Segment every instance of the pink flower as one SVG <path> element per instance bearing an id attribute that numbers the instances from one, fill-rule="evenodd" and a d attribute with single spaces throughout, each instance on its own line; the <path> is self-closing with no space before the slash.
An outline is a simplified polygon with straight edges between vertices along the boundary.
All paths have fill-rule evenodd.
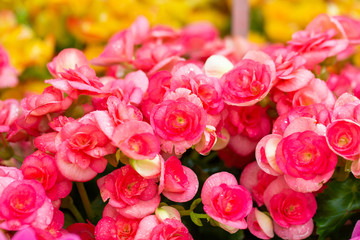
<path id="1" fill-rule="evenodd" d="M 270 90 L 275 79 L 275 65 L 271 58 L 265 53 L 258 51 L 249 51 L 241 61 L 237 63 L 233 69 L 223 75 L 220 80 L 223 88 L 223 96 L 225 103 L 237 106 L 250 106 L 262 100 Z"/>
<path id="2" fill-rule="evenodd" d="M 60 73 L 67 71 L 65 70 L 74 69 L 85 65 L 89 66 L 89 63 L 86 57 L 83 52 L 77 49 L 73 48 L 63 49 L 56 57 L 54 57 L 52 61 L 47 64 L 47 67 L 49 71 L 53 76 L 57 78 L 60 77 Z"/>
<path id="3" fill-rule="evenodd" d="M 277 146 L 275 156 L 277 165 L 285 175 L 285 179 L 291 188 L 297 191 L 306 192 L 311 192 L 319 190 L 324 183 L 328 181 L 334 172 L 337 161 L 337 156 L 329 149 L 324 136 L 321 136 L 312 131 L 306 131 L 302 132 L 297 132 L 283 138 Z"/>
<path id="4" fill-rule="evenodd" d="M 95 231 L 95 236 L 96 240 L 121 240 L 125 239 L 129 240 L 133 240 L 136 234 L 138 227 L 140 221 L 137 219 L 130 219 L 126 218 L 119 214 L 118 214 L 116 218 L 107 217 L 103 217 L 98 223 L 96 226 Z"/>
<path id="5" fill-rule="evenodd" d="M 271 216 L 276 223 L 281 226 L 285 228 L 289 228 L 293 225 L 302 225 L 308 223 L 315 214 L 317 206 L 315 198 L 312 193 L 306 193 L 296 192 L 288 187 L 288 186 L 282 177 L 280 177 L 272 182 L 265 191 L 264 196 L 264 202 L 266 206 L 270 212 Z"/>
<path id="6" fill-rule="evenodd" d="M 50 113 L 64 111 L 69 108 L 72 103 L 72 99 L 68 97 L 64 98 L 63 93 L 59 90 L 53 87 L 47 87 L 41 95 L 32 95 L 21 100 L 21 105 L 23 110 L 27 117 L 28 115 L 37 116 L 42 116 Z"/>
<path id="7" fill-rule="evenodd" d="M 326 135 L 326 139 L 329 146 L 332 151 L 337 154 L 349 160 L 356 160 L 359 158 L 360 150 L 360 124 L 354 121 L 345 119 L 340 119 L 334 121 L 327 126 Z"/>
<path id="8" fill-rule="evenodd" d="M 164 183 L 164 187 L 162 193 L 165 197 L 175 202 L 186 202 L 190 200 L 194 197 L 197 192 L 199 186 L 199 182 L 197 177 L 195 173 L 189 168 L 185 166 L 182 166 L 180 160 L 173 156 L 168 158 L 165 164 Z"/>
<path id="9" fill-rule="evenodd" d="M 0 45 L 0 89 L 3 88 L 15 87 L 18 83 L 18 77 L 17 79 L 18 74 L 17 70 L 12 66 L 10 65 L 9 56 L 6 50 Z"/>
<path id="10" fill-rule="evenodd" d="M 24 180 L 20 170 L 6 167 L 0 167 L 0 182 L 2 183 L 0 187 L 0 222 L 1 220 L 0 228 L 12 231 L 22 229 L 28 226 L 32 226 L 37 228 L 44 229 L 49 225 L 53 217 L 53 207 L 49 198 L 47 198 L 43 187 L 39 182 L 32 180 Z"/>
<path id="11" fill-rule="evenodd" d="M 31 179 L 36 180 L 40 182 L 44 188 L 48 197 L 52 200 L 56 200 L 60 198 L 65 198 L 71 191 L 72 185 L 71 181 L 66 179 L 58 172 L 54 158 L 54 157 L 39 151 L 37 151 L 32 154 L 26 157 L 20 169 L 22 170 L 25 179 Z"/>
<path id="12" fill-rule="evenodd" d="M 129 218 L 142 218 L 153 213 L 160 203 L 160 197 L 157 193 L 157 186 L 154 179 L 146 179 L 139 175 L 129 164 L 112 172 L 104 177 L 100 178 L 97 182 L 103 202 L 109 199 L 109 205 L 115 208 L 122 216 Z"/>
<path id="13" fill-rule="evenodd" d="M 115 152 L 115 147 L 110 144 L 110 141 L 106 135 L 97 127 L 96 122 L 93 116 L 88 114 L 82 118 L 75 121 L 72 121 L 65 124 L 57 136 L 55 141 L 57 152 L 55 158 L 58 168 L 62 175 L 68 179 L 74 181 L 80 181 L 85 182 L 95 177 L 99 173 L 104 171 L 107 165 L 107 161 L 104 156 Z"/>
<path id="14" fill-rule="evenodd" d="M 193 239 L 188 230 L 179 220 L 171 219 L 167 218 L 162 221 L 160 221 L 153 215 L 146 217 L 142 219 L 139 225 L 137 233 L 134 240 L 145 240 L 149 239 L 154 240 L 170 240 L 174 239 L 189 240 Z"/>
<path id="15" fill-rule="evenodd" d="M 282 140 L 282 136 L 277 134 L 269 134 L 261 139 L 257 144 L 255 151 L 255 154 L 258 165 L 262 170 L 268 174 L 275 176 L 282 175 L 283 173 L 276 163 L 275 155 L 277 146 L 280 141 Z"/>
<path id="16" fill-rule="evenodd" d="M 80 237 L 81 240 L 93 240 L 94 238 L 94 236 L 95 226 L 88 221 L 88 223 L 75 223 L 67 227 L 66 230 L 73 235 L 75 235 L 75 234 Z"/>
<path id="17" fill-rule="evenodd" d="M 276 75 L 277 79 L 275 87 L 285 92 L 290 92 L 298 90 L 301 88 L 305 87 L 314 76 L 309 70 L 305 69 L 304 65 L 306 61 L 303 57 L 299 56 L 297 52 L 291 51 L 285 48 L 280 48 L 270 53 L 275 63 L 276 69 Z"/>
<path id="18" fill-rule="evenodd" d="M 103 87 L 103 85 L 99 80 L 94 70 L 87 65 L 83 65 L 79 67 L 77 66 L 73 69 L 65 69 L 65 71 L 58 74 L 58 78 L 54 79 L 46 80 L 45 82 L 50 84 L 54 87 L 64 92 L 74 99 L 78 98 L 78 95 L 82 94 L 87 95 L 98 95 L 102 93 L 101 87 Z"/>
<path id="19" fill-rule="evenodd" d="M 251 195 L 245 187 L 239 185 L 234 176 L 226 172 L 220 172 L 212 175 L 206 180 L 203 186 L 201 194 L 201 198 L 204 205 L 204 211 L 211 217 L 220 223 L 234 228 L 243 229 L 247 228 L 247 224 L 245 218 L 250 212 L 252 208 L 252 204 Z"/>
<path id="20" fill-rule="evenodd" d="M 335 56 L 344 50 L 348 47 L 349 42 L 344 31 L 344 29 L 338 20 L 325 14 L 320 14 L 308 24 L 305 30 L 299 31 L 293 34 L 292 40 L 287 43 L 292 47 L 292 49 L 300 54 L 306 59 L 306 67 L 312 69 L 317 64 L 325 60 L 326 58 Z"/>
<path id="21" fill-rule="evenodd" d="M 135 159 L 153 159 L 160 151 L 160 144 L 158 138 L 154 134 L 152 127 L 148 123 L 141 121 L 131 120 L 118 125 L 115 129 L 112 136 L 112 141 L 114 145 L 119 147 L 122 152 L 129 157 Z"/>
<path id="22" fill-rule="evenodd" d="M 126 121 L 131 120 L 135 120 L 142 121 L 143 117 L 143 116 L 140 110 L 134 106 L 126 103 L 118 98 L 114 96 L 110 96 L 107 101 L 107 107 L 110 115 L 116 125 L 118 125 Z"/>
<path id="23" fill-rule="evenodd" d="M 184 152 L 193 145 L 200 141 L 201 136 L 206 126 L 206 114 L 202 106 L 200 99 L 195 95 L 191 93 L 189 89 L 179 88 L 174 92 L 168 93 L 164 99 L 164 101 L 154 107 L 151 113 L 150 121 L 156 135 L 159 136 L 162 150 L 166 152 L 170 153 L 174 150 L 176 155 Z"/>
<path id="24" fill-rule="evenodd" d="M 263 196 L 264 192 L 268 186 L 272 181 L 276 179 L 276 177 L 269 174 L 268 174 L 260 169 L 257 163 L 258 162 L 250 162 L 244 169 L 241 174 L 240 180 L 240 184 L 244 186 L 251 194 L 253 198 L 256 202 L 259 207 L 263 205 L 264 201 L 263 200 Z"/>
<path id="25" fill-rule="evenodd" d="M 257 140 L 261 138 L 270 132 L 271 126 L 270 119 L 266 112 L 266 108 L 255 105 L 254 106 L 244 107 L 229 106 L 227 109 L 229 113 L 225 119 L 225 126 L 231 135 L 236 135 L 241 134 L 250 138 L 250 139 Z"/>
<path id="26" fill-rule="evenodd" d="M 13 124 L 20 115 L 20 106 L 18 101 L 14 99 L 6 99 L 8 100 L 0 101 L 0 132 L 8 132 L 10 129 L 10 125 Z"/>
<path id="27" fill-rule="evenodd" d="M 307 86 L 299 90 L 294 94 L 293 101 L 293 106 L 305 106 L 317 103 L 321 103 L 325 105 L 327 108 L 332 109 L 334 106 L 335 102 L 335 98 L 334 94 L 330 91 L 325 82 L 320 79 L 315 78 L 311 80 Z"/>
<path id="28" fill-rule="evenodd" d="M 264 213 L 260 211 L 257 208 L 253 208 L 249 215 L 248 214 L 247 221 L 248 227 L 250 232 L 257 237 L 263 239 L 269 239 L 274 237 L 273 224 L 271 218 Z"/>

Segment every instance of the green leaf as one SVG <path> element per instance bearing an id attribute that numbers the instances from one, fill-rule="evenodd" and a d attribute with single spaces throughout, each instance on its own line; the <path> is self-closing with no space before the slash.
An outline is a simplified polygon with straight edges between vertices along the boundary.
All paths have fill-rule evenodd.
<path id="1" fill-rule="evenodd" d="M 198 226 L 201 226 L 199 227 L 203 226 L 203 225 L 200 219 L 199 219 L 197 214 L 193 212 L 191 212 L 190 215 L 191 220 Z"/>
<path id="2" fill-rule="evenodd" d="M 330 182 L 324 192 L 317 195 L 317 206 L 318 206 L 316 214 L 314 218 L 317 226 L 317 234 L 321 237 L 318 239 L 324 239 L 331 234 L 335 234 L 335 231 L 343 235 L 342 231 L 339 231 L 343 226 L 346 221 L 355 214 L 359 212 L 360 208 L 360 181 L 353 178 L 355 177 L 350 177 L 345 181 L 341 182 L 337 181 Z"/>

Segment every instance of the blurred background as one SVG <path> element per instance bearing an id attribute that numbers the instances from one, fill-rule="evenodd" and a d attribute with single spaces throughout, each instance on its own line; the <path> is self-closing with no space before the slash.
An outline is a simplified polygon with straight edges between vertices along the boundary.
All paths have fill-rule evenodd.
<path id="1" fill-rule="evenodd" d="M 99 55 L 107 41 L 114 33 L 126 28 L 133 22 L 138 15 L 143 15 L 147 17 L 152 25 L 159 24 L 180 28 L 190 23 L 198 21 L 209 21 L 218 29 L 222 36 L 229 35 L 231 27 L 231 0 L 0 0 L 0 43 L 9 55 L 9 62 L 16 69 L 20 84 L 14 88 L 0 89 L 0 98 L 20 98 L 28 92 L 34 92 L 41 93 L 45 85 L 43 80 L 51 77 L 47 70 L 46 65 L 58 52 L 65 48 L 73 47 L 83 50 L 88 58 L 91 59 Z M 285 42 L 291 39 L 292 33 L 302 29 L 316 16 L 321 13 L 327 13 L 331 15 L 349 15 L 355 17 L 360 17 L 360 0 L 249 0 L 250 10 L 250 27 L 249 40 L 256 43 L 275 42 Z"/>

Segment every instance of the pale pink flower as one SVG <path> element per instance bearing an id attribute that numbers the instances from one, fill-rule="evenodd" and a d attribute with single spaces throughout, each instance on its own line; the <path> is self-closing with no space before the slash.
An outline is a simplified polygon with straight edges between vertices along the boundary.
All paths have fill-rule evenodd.
<path id="1" fill-rule="evenodd" d="M 104 171 L 107 165 L 107 161 L 104 156 L 115 152 L 116 148 L 110 144 L 110 141 L 106 135 L 100 130 L 96 124 L 96 121 L 93 115 L 89 114 L 80 119 L 66 123 L 58 134 L 55 140 L 56 148 L 57 152 L 55 158 L 59 171 L 68 179 L 74 181 L 80 181 L 82 182 L 87 181 L 95 177 L 99 173 Z"/>
<path id="2" fill-rule="evenodd" d="M 307 223 L 315 214 L 317 206 L 315 198 L 312 193 L 305 193 L 297 192 L 289 188 L 282 176 L 277 178 L 279 179 L 274 180 L 267 188 L 264 193 L 264 201 L 265 205 L 270 212 L 271 217 L 277 224 L 285 228 L 289 228 L 293 225 L 302 225 Z"/>
<path id="3" fill-rule="evenodd" d="M 275 69 L 275 65 L 272 59 L 265 53 L 258 51 L 249 51 L 240 62 L 235 65 L 233 69 L 223 75 L 220 80 L 223 88 L 223 96 L 225 103 L 237 106 L 248 106 L 252 105 L 266 97 L 274 82 L 276 73 Z"/>
<path id="4" fill-rule="evenodd" d="M 185 166 L 182 166 L 180 160 L 174 156 L 172 156 L 166 160 L 165 165 L 164 180 L 163 178 L 164 184 L 162 194 L 167 198 L 175 202 L 185 202 L 190 201 L 194 197 L 198 190 L 199 182 L 196 174 L 189 168 Z"/>
<path id="5" fill-rule="evenodd" d="M 21 171 L 14 168 L 4 167 L 0 167 L 0 179 L 1 183 L 0 190 L 0 219 L 1 221 L 0 228 L 13 231 L 22 229 L 28 226 L 32 226 L 36 228 L 45 229 L 50 224 L 53 217 L 53 207 L 50 199 L 46 196 L 44 188 L 39 182 L 32 180 L 24 180 Z"/>
<path id="6" fill-rule="evenodd" d="M 160 139 L 162 150 L 169 153 L 173 151 L 177 154 L 180 154 L 184 152 L 193 145 L 200 141 L 201 136 L 206 126 L 206 114 L 203 108 L 200 100 L 196 95 L 192 94 L 190 90 L 182 88 L 178 88 L 175 92 L 171 92 L 166 95 L 163 102 L 156 104 L 151 113 L 150 121 L 155 133 Z"/>
<path id="7" fill-rule="evenodd" d="M 317 64 L 325 60 L 326 58 L 335 56 L 346 49 L 349 43 L 343 27 L 337 19 L 329 16 L 325 14 L 320 14 L 308 24 L 305 30 L 299 31 L 292 35 L 292 40 L 288 42 L 288 43 L 295 52 L 297 52 L 306 59 L 306 67 L 312 69 Z"/>
<path id="8" fill-rule="evenodd" d="M 141 220 L 139 224 L 137 233 L 134 240 L 145 240 L 149 239 L 154 240 L 167 240 L 174 239 L 191 240 L 193 239 L 188 230 L 182 223 L 181 221 L 173 219 L 167 218 L 162 221 L 158 220 L 155 215 L 151 215 L 146 217 Z"/>
<path id="9" fill-rule="evenodd" d="M 45 89 L 42 94 L 38 95 L 31 95 L 21 100 L 21 105 L 23 110 L 27 117 L 29 115 L 36 116 L 42 116 L 51 113 L 64 111 L 69 108 L 72 103 L 72 99 L 68 97 L 64 97 L 63 93 L 59 90 L 51 86 L 46 88 Z"/>
<path id="10" fill-rule="evenodd" d="M 282 140 L 282 136 L 278 134 L 269 134 L 264 137 L 258 142 L 255 150 L 255 154 L 258 165 L 262 170 L 268 174 L 275 176 L 282 175 L 283 173 L 276 163 L 275 155 L 277 146 L 280 141 Z"/>
<path id="11" fill-rule="evenodd" d="M 245 218 L 250 212 L 252 208 L 252 204 L 251 195 L 245 187 L 238 185 L 236 178 L 232 174 L 225 172 L 220 172 L 212 175 L 206 180 L 203 186 L 201 194 L 202 203 L 204 204 L 204 211 L 212 218 L 220 223 L 234 228 L 243 229 L 247 228 L 247 224 Z"/>
<path id="12" fill-rule="evenodd" d="M 47 67 L 50 73 L 56 78 L 60 77 L 60 73 L 67 71 L 65 70 L 73 69 L 73 70 L 84 65 L 89 66 L 89 62 L 83 52 L 77 49 L 73 48 L 63 49 L 56 57 L 54 57 L 52 61 L 47 64 Z"/>
<path id="13" fill-rule="evenodd" d="M 126 121 L 131 120 L 135 120 L 142 121 L 143 117 L 143 116 L 140 110 L 134 106 L 130 104 L 126 104 L 125 102 L 114 96 L 110 96 L 107 101 L 107 107 L 109 114 L 113 120 L 116 125 L 118 125 Z"/>
<path id="14" fill-rule="evenodd" d="M 100 193 L 103 201 L 109 200 L 108 204 L 125 217 L 130 218 L 142 218 L 153 213 L 154 213 L 160 202 L 160 197 L 157 191 L 157 186 L 154 179 L 146 179 L 139 175 L 129 164 L 119 169 L 115 170 L 111 173 L 97 180 L 98 187 L 100 188 Z"/>

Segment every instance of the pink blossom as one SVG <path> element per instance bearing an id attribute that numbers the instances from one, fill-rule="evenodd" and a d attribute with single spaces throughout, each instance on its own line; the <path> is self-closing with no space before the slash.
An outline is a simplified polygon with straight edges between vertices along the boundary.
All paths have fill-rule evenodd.
<path id="1" fill-rule="evenodd" d="M 116 218 L 107 217 L 103 217 L 98 223 L 96 226 L 95 231 L 95 239 L 98 240 L 121 240 L 125 239 L 129 240 L 133 240 L 136 234 L 138 227 L 140 221 L 137 219 L 129 219 L 124 217 L 119 214 L 118 214 Z"/>
<path id="2" fill-rule="evenodd" d="M 296 192 L 288 187 L 282 176 L 275 180 L 271 183 L 265 191 L 264 196 L 264 202 L 267 208 L 270 212 L 270 214 L 274 221 L 279 225 L 285 228 L 288 228 L 294 225 L 302 225 L 307 223 L 314 215 L 316 211 L 317 206 L 315 198 L 312 193 L 306 193 Z"/>
<path id="3" fill-rule="evenodd" d="M 317 103 L 321 103 L 325 105 L 327 108 L 332 109 L 334 106 L 335 102 L 335 98 L 334 94 L 330 91 L 325 82 L 319 79 L 315 78 L 311 80 L 307 86 L 299 90 L 294 94 L 293 101 L 293 106 L 305 106 Z"/>
<path id="4" fill-rule="evenodd" d="M 270 90 L 275 79 L 275 65 L 272 59 L 265 53 L 258 51 L 249 51 L 241 61 L 237 63 L 233 69 L 223 75 L 220 80 L 223 88 L 223 96 L 225 103 L 237 106 L 250 106 L 262 100 Z"/>
<path id="5" fill-rule="evenodd" d="M 269 174 L 268 174 L 260 169 L 257 163 L 258 162 L 250 162 L 244 169 L 241 174 L 240 180 L 240 184 L 244 186 L 251 194 L 253 198 L 256 202 L 259 207 L 263 205 L 264 201 L 263 200 L 263 196 L 264 192 L 269 184 L 274 180 L 276 179 L 276 177 Z"/>
<path id="6" fill-rule="evenodd" d="M 273 224 L 271 218 L 264 213 L 259 211 L 257 208 L 253 208 L 249 215 L 248 214 L 247 221 L 248 227 L 251 233 L 257 237 L 263 239 L 269 239 L 274 237 L 273 226 Z"/>
<path id="7" fill-rule="evenodd" d="M 167 218 L 160 222 L 154 215 L 150 215 L 152 216 L 148 216 L 141 220 L 140 224 L 139 224 L 137 233 L 134 240 L 145 240 L 149 239 L 154 240 L 169 240 L 174 239 L 191 240 L 193 239 L 188 230 L 179 220 L 171 219 Z"/>
<path id="8" fill-rule="evenodd" d="M 255 154 L 258 165 L 262 170 L 268 174 L 275 176 L 282 175 L 283 173 L 279 167 L 276 162 L 275 155 L 277 146 L 282 139 L 282 136 L 277 134 L 269 134 L 261 139 L 257 144 L 255 151 Z"/>
<path id="9" fill-rule="evenodd" d="M 195 146 L 195 150 L 202 155 L 206 155 L 210 152 L 217 142 L 218 138 L 217 139 L 216 128 L 210 125 L 206 125 L 205 131 L 204 132 L 200 140 Z"/>
<path id="10" fill-rule="evenodd" d="M 10 125 L 13 124 L 20 115 L 21 109 L 18 101 L 14 99 L 6 99 L 8 100 L 0 101 L 0 132 L 8 132 L 10 129 Z"/>
<path id="11" fill-rule="evenodd" d="M 39 151 L 37 151 L 32 154 L 26 157 L 20 169 L 22 170 L 25 179 L 33 179 L 39 181 L 45 189 L 47 195 L 51 200 L 55 200 L 66 197 L 70 192 L 72 187 L 72 183 L 68 180 L 61 176 L 57 169 L 55 162 L 54 157 Z"/>
<path id="12" fill-rule="evenodd" d="M 225 119 L 225 126 L 231 135 L 236 135 L 241 134 L 250 138 L 250 139 L 257 140 L 261 138 L 270 132 L 271 128 L 270 118 L 266 113 L 266 109 L 256 105 L 252 106 L 244 107 L 229 106 L 227 109 L 229 113 Z"/>
<path id="13" fill-rule="evenodd" d="M 312 131 L 305 131 L 291 134 L 280 141 L 276 149 L 276 154 L 275 156 L 277 165 L 285 175 L 285 179 L 291 188 L 297 191 L 306 192 L 318 191 L 324 183 L 328 181 L 334 172 L 337 161 L 337 156 L 329 149 L 324 136 L 321 136 Z"/>
<path id="14" fill-rule="evenodd" d="M 360 150 L 360 124 L 354 121 L 345 119 L 340 119 L 334 121 L 327 126 L 326 133 L 326 139 L 329 146 L 333 152 L 349 160 L 356 160 L 359 158 Z"/>
<path id="15" fill-rule="evenodd" d="M 299 31 L 293 34 L 292 40 L 288 42 L 292 49 L 300 54 L 306 59 L 306 67 L 312 69 L 317 64 L 325 60 L 326 58 L 335 56 L 344 50 L 348 47 L 349 42 L 343 28 L 338 20 L 325 14 L 320 14 L 308 24 L 305 30 Z"/>
<path id="16" fill-rule="evenodd" d="M 67 231 L 72 234 L 75 235 L 75 234 L 80 237 L 81 240 L 93 240 L 94 238 L 94 236 L 95 226 L 88 221 L 88 223 L 76 223 L 72 224 L 66 228 Z"/>
<path id="17" fill-rule="evenodd" d="M 47 87 L 41 95 L 32 95 L 22 99 L 21 104 L 23 110 L 27 117 L 28 115 L 37 116 L 42 116 L 50 113 L 64 111 L 69 108 L 72 103 L 72 99 L 68 97 L 64 97 L 61 91 L 53 87 Z"/>
<path id="18" fill-rule="evenodd" d="M 276 74 L 277 80 L 275 86 L 282 91 L 286 92 L 290 92 L 298 90 L 301 88 L 305 87 L 314 76 L 311 72 L 304 67 L 306 60 L 302 57 L 297 54 L 297 52 L 291 51 L 285 48 L 280 48 L 270 53 L 275 63 L 276 69 Z"/>
<path id="19" fill-rule="evenodd" d="M 46 80 L 45 82 L 50 84 L 54 87 L 64 92 L 74 99 L 78 98 L 78 95 L 82 94 L 87 95 L 98 95 L 102 93 L 101 87 L 104 85 L 99 81 L 94 70 L 87 65 L 83 65 L 79 67 L 77 66 L 73 69 L 65 69 L 65 71 L 58 74 L 58 78 L 54 79 Z"/>
<path id="20" fill-rule="evenodd" d="M 122 152 L 129 157 L 135 159 L 151 159 L 155 157 L 160 151 L 160 144 L 158 138 L 154 134 L 152 127 L 148 123 L 141 121 L 131 120 L 119 125 L 115 128 L 112 137 L 112 141 L 114 145 L 119 147 Z"/>
<path id="21" fill-rule="evenodd" d="M 109 200 L 109 205 L 115 208 L 122 216 L 129 218 L 142 218 L 154 212 L 160 202 L 160 197 L 157 193 L 157 186 L 154 179 L 146 179 L 140 176 L 131 166 L 128 165 L 116 170 L 97 181 L 103 201 Z"/>
<path id="22" fill-rule="evenodd" d="M 220 223 L 234 228 L 243 229 L 247 228 L 247 224 L 245 218 L 250 212 L 252 208 L 252 204 L 251 195 L 245 187 L 239 185 L 234 176 L 226 172 L 220 172 L 212 175 L 206 180 L 203 186 L 201 194 L 201 198 L 204 205 L 204 211 L 211 217 Z"/>
<path id="23" fill-rule="evenodd" d="M 87 181 L 95 177 L 99 173 L 104 171 L 107 164 L 107 161 L 104 156 L 115 152 L 115 147 L 110 144 L 110 140 L 108 138 L 97 126 L 94 117 L 90 115 L 86 115 L 82 118 L 65 124 L 57 136 L 55 141 L 57 152 L 55 158 L 59 171 L 68 179 L 74 181 Z"/>
<path id="24" fill-rule="evenodd" d="M 309 221 L 304 224 L 300 225 L 292 225 L 289 227 L 283 227 L 278 224 L 274 221 L 274 230 L 275 232 L 280 238 L 285 239 L 305 239 L 312 235 L 314 228 L 314 224 L 312 219 L 309 220 Z"/>
<path id="25" fill-rule="evenodd" d="M 131 120 L 136 120 L 140 121 L 144 118 L 140 110 L 134 106 L 126 103 L 118 98 L 114 96 L 110 96 L 107 101 L 107 108 L 111 117 L 116 125 L 118 125 L 126 121 Z"/>
<path id="26" fill-rule="evenodd" d="M 10 65 L 9 56 L 6 50 L 0 45 L 0 88 L 4 88 L 15 87 L 18 83 L 18 73 L 16 69 L 12 66 Z"/>
<path id="27" fill-rule="evenodd" d="M 60 73 L 64 72 L 67 70 L 71 69 L 75 69 L 78 67 L 85 66 L 83 65 L 89 66 L 89 63 L 86 57 L 83 52 L 77 49 L 73 48 L 63 49 L 56 57 L 54 57 L 52 61 L 47 64 L 47 67 L 49 71 L 53 76 L 57 78 L 60 77 Z"/>
<path id="28" fill-rule="evenodd" d="M 166 160 L 165 164 L 164 183 L 164 187 L 162 193 L 165 197 L 175 202 L 186 202 L 190 200 L 194 197 L 197 192 L 199 186 L 199 182 L 197 177 L 195 173 L 189 168 L 185 166 L 182 166 L 180 160 L 173 156 Z"/>
<path id="29" fill-rule="evenodd" d="M 37 228 L 44 229 L 49 225 L 53 217 L 53 207 L 49 198 L 47 198 L 43 187 L 39 182 L 32 180 L 24 180 L 20 170 L 6 167 L 0 167 L 0 179 L 1 183 L 0 190 L 0 218 L 1 222 L 0 227 L 7 230 L 17 230 L 22 229 L 28 226 L 32 226 Z"/>
<path id="30" fill-rule="evenodd" d="M 360 21 L 346 16 L 334 16 L 333 18 L 340 23 L 345 33 L 348 40 L 349 40 L 349 44 L 354 45 L 356 45 L 360 43 L 360 33 L 359 29 L 360 25 Z"/>
<path id="31" fill-rule="evenodd" d="M 178 88 L 175 92 L 171 92 L 165 96 L 164 101 L 154 107 L 151 113 L 150 121 L 156 135 L 159 136 L 162 150 L 171 154 L 174 148 L 175 154 L 180 154 L 184 152 L 194 144 L 200 141 L 201 136 L 206 126 L 206 114 L 202 106 L 200 99 L 195 95 L 191 94 L 190 90 L 182 88 Z"/>

